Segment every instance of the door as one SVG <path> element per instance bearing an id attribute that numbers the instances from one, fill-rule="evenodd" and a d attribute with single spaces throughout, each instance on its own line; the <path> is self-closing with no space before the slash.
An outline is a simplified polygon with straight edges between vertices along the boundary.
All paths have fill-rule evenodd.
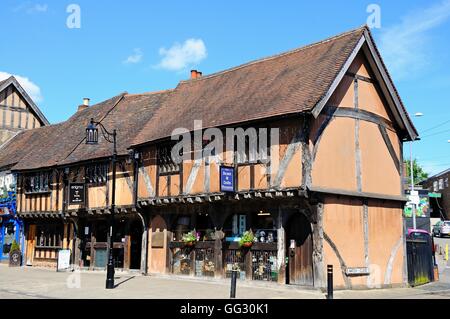
<path id="1" fill-rule="evenodd" d="M 130 269 L 140 269 L 141 267 L 141 259 L 142 237 L 142 230 L 143 228 L 140 221 L 136 221 L 132 223 L 130 230 Z"/>
<path id="2" fill-rule="evenodd" d="M 26 264 L 30 266 L 33 264 L 34 252 L 35 243 L 36 233 L 36 225 L 30 225 L 29 228 L 28 232 L 26 256 L 27 263 Z"/>
<path id="3" fill-rule="evenodd" d="M 307 286 L 313 286 L 313 266 L 312 257 L 313 247 L 311 225 L 305 216 L 300 213 L 295 213 L 289 220 L 286 227 L 286 232 L 287 258 L 288 262 L 287 269 L 287 283 L 289 284 Z"/>

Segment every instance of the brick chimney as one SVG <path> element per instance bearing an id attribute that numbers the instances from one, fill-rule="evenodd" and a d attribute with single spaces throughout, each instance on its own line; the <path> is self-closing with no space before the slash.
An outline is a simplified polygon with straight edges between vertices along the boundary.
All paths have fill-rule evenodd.
<path id="1" fill-rule="evenodd" d="M 78 112 L 88 108 L 89 106 L 90 99 L 88 98 L 83 98 L 83 104 L 78 106 Z"/>

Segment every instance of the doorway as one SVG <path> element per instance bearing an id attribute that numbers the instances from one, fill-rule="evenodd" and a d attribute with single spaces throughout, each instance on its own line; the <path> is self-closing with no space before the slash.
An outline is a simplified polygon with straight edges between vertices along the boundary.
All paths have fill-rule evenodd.
<path id="1" fill-rule="evenodd" d="M 286 284 L 308 286 L 313 286 L 313 266 L 312 255 L 313 249 L 312 236 L 312 232 L 310 223 L 304 214 L 297 212 L 289 218 L 288 222 L 286 225 L 286 254 L 288 261 L 286 272 Z"/>
<path id="2" fill-rule="evenodd" d="M 141 258 L 142 238 L 143 228 L 141 222 L 138 220 L 132 222 L 130 226 L 130 269 L 140 270 L 141 266 Z"/>

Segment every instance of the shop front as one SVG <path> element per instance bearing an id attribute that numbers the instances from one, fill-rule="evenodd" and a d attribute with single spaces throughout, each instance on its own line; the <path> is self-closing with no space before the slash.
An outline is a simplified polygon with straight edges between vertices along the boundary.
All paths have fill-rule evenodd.
<path id="1" fill-rule="evenodd" d="M 0 262 L 7 262 L 9 259 L 9 253 L 11 249 L 13 242 L 15 241 L 19 244 L 21 248 L 23 247 L 22 242 L 22 235 L 23 223 L 10 214 L 5 214 L 0 207 Z"/>
<path id="2" fill-rule="evenodd" d="M 23 248 L 22 231 L 23 233 L 23 222 L 16 217 L 16 197 L 15 176 L 12 174 L 2 174 L 0 177 L 0 262 L 4 262 L 8 261 L 11 248 L 14 241 Z"/>
<path id="3" fill-rule="evenodd" d="M 100 217 L 91 217 L 81 216 L 78 220 L 77 226 L 78 228 L 78 241 L 79 258 L 78 262 L 81 268 L 87 270 L 105 270 L 108 262 L 109 234 L 109 225 L 110 221 L 108 216 Z M 115 268 L 121 270 L 141 270 L 141 256 L 143 232 L 142 221 L 136 216 L 126 216 L 121 214 L 115 218 L 114 229 L 113 259 Z"/>
<path id="4" fill-rule="evenodd" d="M 238 271 L 238 278 L 242 280 L 295 284 L 309 286 L 313 285 L 312 248 L 312 239 L 311 224 L 294 203 L 262 200 L 253 200 L 246 203 L 228 201 L 221 204 L 195 205 L 189 207 L 173 207 L 159 208 L 157 214 L 151 219 L 152 229 L 150 256 L 150 272 L 155 272 L 200 278 L 230 278 L 232 271 Z M 165 262 L 167 267 L 161 267 Z"/>

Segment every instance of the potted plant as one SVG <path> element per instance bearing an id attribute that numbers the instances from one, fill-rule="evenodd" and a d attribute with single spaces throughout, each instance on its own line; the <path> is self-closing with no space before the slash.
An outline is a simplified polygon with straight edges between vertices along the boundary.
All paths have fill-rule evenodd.
<path id="1" fill-rule="evenodd" d="M 253 245 L 254 237 L 255 239 L 253 232 L 250 230 L 245 232 L 244 233 L 239 241 L 239 247 L 243 247 L 248 248 L 252 246 Z"/>
<path id="2" fill-rule="evenodd" d="M 21 265 L 21 257 L 22 259 L 20 247 L 18 243 L 14 240 L 11 245 L 11 247 L 9 253 L 9 265 L 12 267 L 20 267 Z"/>
<path id="3" fill-rule="evenodd" d="M 193 246 L 194 244 L 198 239 L 197 234 L 195 230 L 192 231 L 187 233 L 182 236 L 182 240 L 185 244 L 187 246 Z"/>

